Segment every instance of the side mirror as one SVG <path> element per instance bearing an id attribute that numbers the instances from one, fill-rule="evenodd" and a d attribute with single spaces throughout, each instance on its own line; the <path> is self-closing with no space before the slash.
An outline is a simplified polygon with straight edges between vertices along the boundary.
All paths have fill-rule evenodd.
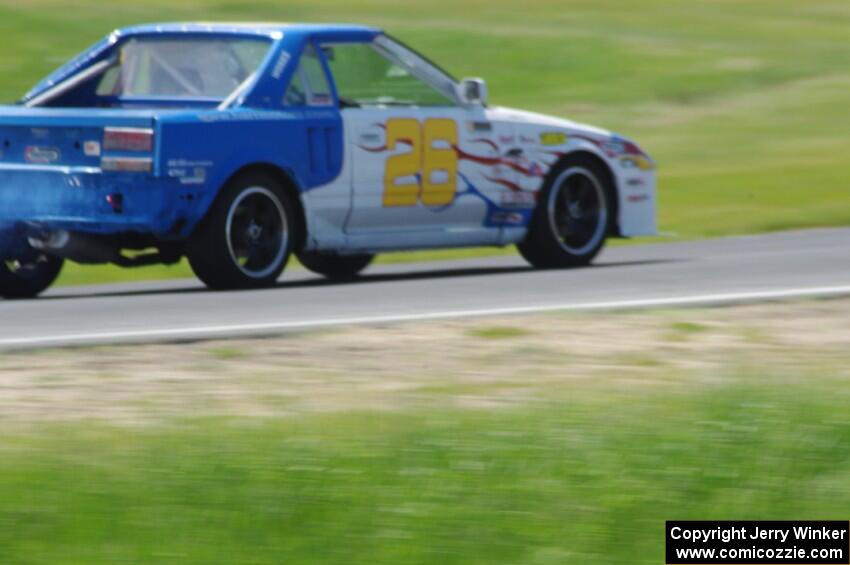
<path id="1" fill-rule="evenodd" d="M 472 105 L 487 106 L 487 87 L 485 81 L 480 78 L 464 78 L 461 83 L 461 94 L 463 99 L 467 104 Z"/>

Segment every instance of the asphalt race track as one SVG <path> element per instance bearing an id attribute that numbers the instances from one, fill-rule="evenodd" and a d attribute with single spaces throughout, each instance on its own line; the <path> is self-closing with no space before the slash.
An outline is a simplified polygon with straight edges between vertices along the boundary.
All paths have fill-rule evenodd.
<path id="1" fill-rule="evenodd" d="M 167 341 L 272 334 L 343 324 L 380 323 L 473 316 L 504 315 L 555 310 L 610 309 L 720 304 L 744 301 L 802 297 L 850 295 L 850 228 L 803 231 L 678 243 L 623 246 L 607 249 L 590 268 L 560 271 L 534 271 L 517 256 L 456 261 L 372 266 L 355 282 L 331 283 L 300 269 L 286 273 L 276 288 L 259 291 L 210 292 L 194 281 L 184 281 L 58 288 L 33 301 L 0 301 L 0 349 L 127 342 Z"/>

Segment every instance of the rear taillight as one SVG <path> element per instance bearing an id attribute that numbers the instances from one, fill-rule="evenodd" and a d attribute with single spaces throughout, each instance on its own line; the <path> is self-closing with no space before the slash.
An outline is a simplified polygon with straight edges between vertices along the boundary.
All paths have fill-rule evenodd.
<path id="1" fill-rule="evenodd" d="M 103 171 L 120 172 L 152 172 L 153 168 L 153 160 L 149 157 L 114 157 L 110 156 L 101 158 L 101 168 Z"/>
<path id="2" fill-rule="evenodd" d="M 103 151 L 152 152 L 153 146 L 154 133 L 152 129 L 138 128 L 118 128 L 108 127 L 104 129 L 103 147 Z"/>
<path id="3" fill-rule="evenodd" d="M 153 173 L 154 130 L 146 128 L 105 127 L 103 133 L 101 167 L 102 171 L 141 173 Z"/>

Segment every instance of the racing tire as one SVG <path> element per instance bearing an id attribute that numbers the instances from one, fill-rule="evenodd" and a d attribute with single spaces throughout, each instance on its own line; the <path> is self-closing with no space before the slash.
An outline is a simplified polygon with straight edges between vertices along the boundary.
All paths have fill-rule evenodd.
<path id="1" fill-rule="evenodd" d="M 0 297 L 7 299 L 24 299 L 36 297 L 53 284 L 60 273 L 64 263 L 62 258 L 41 254 L 29 261 L 13 260 L 0 260 Z"/>
<path id="2" fill-rule="evenodd" d="M 313 272 L 332 280 L 342 280 L 354 278 L 372 262 L 375 256 L 371 254 L 341 255 L 312 252 L 302 252 L 296 256 L 304 267 Z"/>
<path id="3" fill-rule="evenodd" d="M 274 285 L 282 272 L 291 254 L 296 226 L 293 206 L 287 194 L 272 176 L 258 172 L 240 175 L 226 185 L 205 217 L 196 228 L 187 243 L 186 254 L 193 272 L 209 289 L 220 290 L 265 288 Z"/>
<path id="4" fill-rule="evenodd" d="M 583 156 L 573 156 L 564 160 L 553 170 L 540 193 L 537 206 L 533 214 L 527 235 L 517 246 L 520 253 L 533 267 L 543 269 L 570 268 L 589 264 L 601 250 L 609 233 L 614 209 L 613 191 L 606 169 L 593 159 Z"/>

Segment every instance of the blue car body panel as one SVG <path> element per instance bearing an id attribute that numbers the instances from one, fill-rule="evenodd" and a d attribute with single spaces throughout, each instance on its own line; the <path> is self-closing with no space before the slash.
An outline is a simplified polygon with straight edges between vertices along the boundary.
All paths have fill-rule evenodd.
<path id="1" fill-rule="evenodd" d="M 283 109 L 281 99 L 296 65 L 285 65 L 282 73 L 273 72 L 278 61 L 295 61 L 308 43 L 316 37 L 324 41 L 371 40 L 380 30 L 360 26 L 320 24 L 312 25 L 166 24 L 129 27 L 115 32 L 63 66 L 34 87 L 15 105 L 0 108 L 0 171 L 0 251 L 7 255 L 22 242 L 15 241 L 13 226 L 21 223 L 100 234 L 141 231 L 163 239 L 186 237 L 209 209 L 220 188 L 239 170 L 256 165 L 268 165 L 285 172 L 302 192 L 329 182 L 341 172 L 343 156 L 342 119 L 338 108 Z M 271 46 L 250 87 L 229 109 L 217 110 L 220 100 L 184 100 L 171 106 L 161 100 L 123 99 L 119 108 L 25 107 L 26 103 L 92 65 L 115 56 L 117 48 L 127 38 L 196 34 L 205 38 L 223 36 L 259 37 L 268 39 Z M 152 128 L 154 132 L 153 170 L 148 174 L 108 172 L 99 168 L 100 157 L 86 156 L 81 150 L 85 141 L 100 141 L 104 127 Z M 54 149 L 62 157 L 40 167 L 25 160 L 25 148 L 32 145 Z M 123 197 L 123 212 L 117 214 L 107 202 L 107 195 L 118 193 Z M 70 100 L 83 106 L 91 100 Z"/>

